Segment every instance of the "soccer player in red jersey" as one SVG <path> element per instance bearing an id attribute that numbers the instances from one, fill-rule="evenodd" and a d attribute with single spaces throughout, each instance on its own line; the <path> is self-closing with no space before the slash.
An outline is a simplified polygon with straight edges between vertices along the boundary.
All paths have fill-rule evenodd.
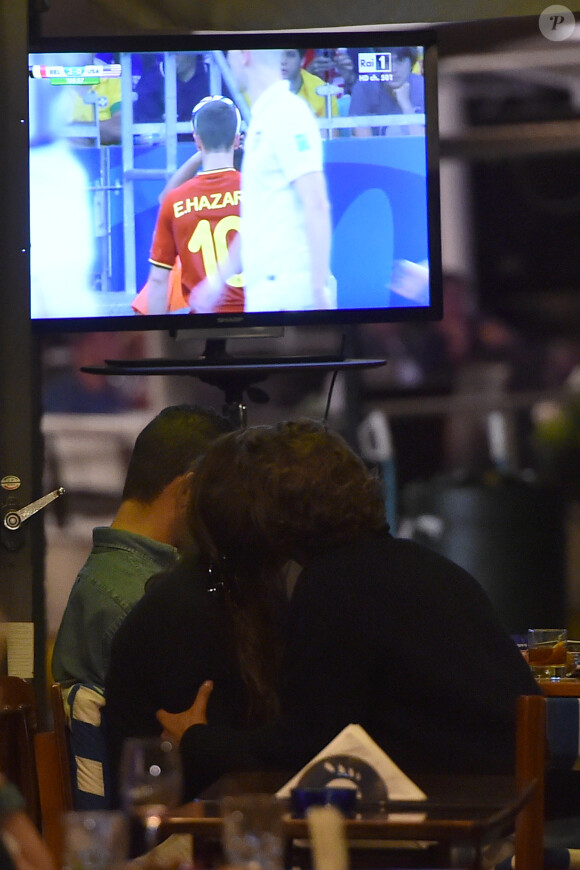
<path id="1" fill-rule="evenodd" d="M 146 290 L 147 298 L 144 307 L 141 293 L 132 305 L 136 310 L 150 314 L 160 314 L 180 307 L 170 300 L 170 273 L 178 256 L 181 263 L 181 281 L 182 307 L 196 312 L 196 285 L 219 274 L 219 264 L 227 259 L 228 249 L 240 228 L 240 174 L 233 166 L 233 152 L 239 141 L 240 115 L 231 100 L 221 97 L 208 97 L 195 107 L 193 114 L 193 138 L 201 154 L 202 168 L 195 177 L 170 191 L 161 204 L 149 259 L 151 264 Z M 240 312 L 244 310 L 244 293 L 242 276 L 238 274 L 230 277 L 215 310 L 222 312 Z"/>

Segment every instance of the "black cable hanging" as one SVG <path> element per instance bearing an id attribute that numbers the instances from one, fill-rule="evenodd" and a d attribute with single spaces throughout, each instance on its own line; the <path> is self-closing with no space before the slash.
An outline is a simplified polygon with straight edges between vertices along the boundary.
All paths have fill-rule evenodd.
<path id="1" fill-rule="evenodd" d="M 336 380 L 339 370 L 335 369 L 332 374 L 328 392 L 326 404 L 322 422 L 325 428 L 327 427 L 331 401 Z M 340 358 L 344 358 L 346 343 L 346 333 L 344 330 L 342 334 L 340 350 Z"/>

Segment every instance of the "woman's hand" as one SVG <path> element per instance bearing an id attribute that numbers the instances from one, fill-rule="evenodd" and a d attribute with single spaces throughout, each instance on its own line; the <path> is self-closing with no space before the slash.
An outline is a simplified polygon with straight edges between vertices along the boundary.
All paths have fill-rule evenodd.
<path id="1" fill-rule="evenodd" d="M 201 686 L 191 707 L 186 710 L 176 714 L 170 713 L 164 710 L 158 710 L 156 716 L 163 728 L 163 736 L 174 740 L 179 744 L 183 735 L 191 726 L 198 724 L 207 724 L 207 706 L 213 687 L 213 681 L 206 681 Z"/>

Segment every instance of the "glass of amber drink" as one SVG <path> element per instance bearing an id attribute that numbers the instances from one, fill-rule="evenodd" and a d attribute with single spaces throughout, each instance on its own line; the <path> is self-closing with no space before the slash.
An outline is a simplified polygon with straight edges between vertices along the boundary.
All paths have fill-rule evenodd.
<path id="1" fill-rule="evenodd" d="M 567 675 L 567 631 L 563 629 L 528 629 L 528 662 L 536 678 L 549 679 L 559 679 Z"/>

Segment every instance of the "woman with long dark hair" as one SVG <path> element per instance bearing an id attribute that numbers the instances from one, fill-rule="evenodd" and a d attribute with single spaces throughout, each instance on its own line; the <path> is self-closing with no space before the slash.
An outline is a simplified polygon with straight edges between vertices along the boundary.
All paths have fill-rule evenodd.
<path id="1" fill-rule="evenodd" d="M 213 686 L 206 682 L 191 709 L 175 714 L 159 711 L 158 718 L 166 731 L 180 741 L 186 772 L 200 764 L 217 774 L 242 769 L 299 769 L 349 723 L 358 723 L 408 773 L 503 772 L 513 769 L 516 697 L 539 691 L 525 661 L 501 625 L 480 585 L 467 572 L 443 557 L 415 543 L 393 537 L 387 528 L 381 485 L 341 437 L 311 421 L 298 421 L 231 432 L 214 443 L 195 469 L 189 519 L 211 586 L 220 589 L 236 623 L 235 644 L 241 672 L 253 704 L 267 710 L 266 721 L 258 727 L 238 730 L 206 721 L 205 707 Z M 289 595 L 289 616 L 280 669 L 276 664 L 267 604 L 274 590 Z"/>

